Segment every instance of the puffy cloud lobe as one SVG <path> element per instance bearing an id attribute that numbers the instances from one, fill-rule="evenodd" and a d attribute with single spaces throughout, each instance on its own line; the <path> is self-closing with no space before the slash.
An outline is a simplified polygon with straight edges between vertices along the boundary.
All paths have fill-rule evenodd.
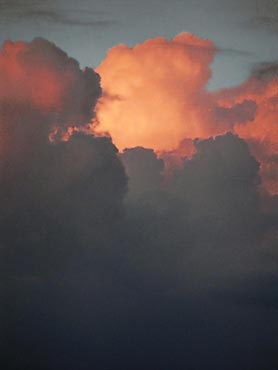
<path id="1" fill-rule="evenodd" d="M 101 76 L 104 94 L 97 106 L 97 119 L 93 125 L 93 129 L 110 133 L 120 150 L 129 147 L 141 146 L 151 148 L 169 158 L 167 167 L 180 163 L 184 154 L 183 150 L 178 156 L 182 141 L 219 135 L 231 131 L 248 141 L 263 142 L 268 154 L 268 160 L 262 162 L 261 171 L 263 188 L 272 193 L 277 193 L 278 178 L 275 174 L 277 166 L 273 158 L 277 153 L 277 131 L 276 126 L 277 106 L 277 67 L 275 63 L 266 63 L 253 69 L 250 79 L 239 86 L 214 92 L 207 91 L 207 84 L 211 75 L 210 65 L 218 48 L 210 41 L 202 39 L 187 33 L 183 33 L 170 40 L 160 38 L 150 39 L 131 48 L 121 44 L 111 49 L 104 60 L 97 69 Z M 252 151 L 259 161 L 266 156 L 266 151 L 262 152 Z"/>
<path id="2" fill-rule="evenodd" d="M 264 189 L 273 194 L 277 193 L 278 189 L 277 169 L 277 163 L 276 158 L 278 150 L 277 122 L 277 111 L 278 107 L 277 90 L 277 68 L 276 64 L 267 63 L 254 68 L 249 79 L 239 86 L 229 89 L 222 90 L 216 93 L 216 99 L 224 106 L 228 106 L 236 104 L 243 104 L 246 100 L 253 101 L 257 107 L 256 113 L 253 119 L 243 124 L 235 124 L 233 131 L 248 142 L 253 153 L 261 164 L 261 173 Z"/>
<path id="3" fill-rule="evenodd" d="M 189 33 L 182 33 L 169 41 L 163 38 L 150 39 L 132 48 L 122 45 L 112 48 L 108 53 L 106 58 L 96 70 L 101 76 L 104 95 L 97 108 L 97 116 L 99 124 L 96 129 L 100 131 L 109 131 L 119 149 L 141 145 L 156 150 L 166 150 L 175 149 L 181 140 L 187 137 L 192 138 L 212 133 L 210 124 L 206 124 L 206 113 L 210 107 L 210 102 L 204 89 L 211 75 L 210 64 L 213 60 L 216 49 L 213 43 L 208 40 L 203 40 Z"/>
<path id="4" fill-rule="evenodd" d="M 162 369 L 171 366 L 160 347 L 156 349 L 150 344 L 145 347 L 142 343 L 156 342 L 160 344 L 172 358 L 177 358 L 177 364 L 172 364 L 172 368 L 179 368 L 181 363 L 192 369 L 196 366 L 196 356 L 201 355 L 206 358 L 206 364 L 200 363 L 201 367 L 228 368 L 238 367 L 244 369 L 249 366 L 259 369 L 265 360 L 269 365 L 274 363 L 276 340 L 270 339 L 269 334 L 277 332 L 277 325 L 273 326 L 273 321 L 277 314 L 275 310 L 277 305 L 275 285 L 277 283 L 276 264 L 273 260 L 275 249 L 272 235 L 267 236 L 272 242 L 268 247 L 268 261 L 260 241 L 265 239 L 265 231 L 273 233 L 277 220 L 274 212 L 263 215 L 260 208 L 258 187 L 259 181 L 259 164 L 251 154 L 246 141 L 231 133 L 225 135 L 203 140 L 195 140 L 195 154 L 176 170 L 175 174 L 163 188 L 157 186 L 151 196 L 145 191 L 135 206 L 128 203 L 130 243 L 133 247 L 128 249 L 129 259 L 142 280 L 146 280 L 144 291 L 150 290 L 150 294 L 155 297 L 159 310 L 155 311 L 156 305 L 152 302 L 146 312 L 150 312 L 150 325 L 153 333 L 137 334 L 133 338 L 142 350 L 139 354 L 147 353 L 152 365 L 159 358 L 163 357 L 163 364 L 155 365 Z M 126 151 L 123 155 L 133 153 L 132 161 L 124 162 L 130 174 L 136 175 L 138 164 L 141 160 L 137 150 Z M 257 344 L 256 363 L 250 355 L 249 345 L 253 348 L 254 337 Z M 223 359 L 215 356 L 223 344 Z M 245 337 L 247 342 L 239 344 L 237 336 Z M 200 340 L 205 343 L 204 348 L 209 348 L 208 353 L 200 347 Z M 138 326 L 145 330 L 145 318 Z M 145 172 L 140 176 L 149 178 L 147 166 Z M 195 348 L 194 342 L 195 334 L 199 344 Z M 171 344 L 166 340 L 171 334 Z M 193 314 L 187 304 L 192 305 Z M 234 327 L 242 327 L 237 332 Z M 141 305 L 140 312 L 145 312 Z M 211 335 L 214 339 L 211 345 Z M 267 315 L 263 314 L 267 308 Z M 248 366 L 245 361 L 248 357 Z"/>
<path id="5" fill-rule="evenodd" d="M 251 156 L 247 145 L 243 140 L 229 133 L 223 136 L 219 136 L 214 139 L 199 140 L 195 140 L 196 152 L 190 160 L 186 161 L 182 170 L 177 170 L 174 186 L 177 192 L 185 199 L 193 213 L 193 217 L 204 219 L 209 224 L 208 228 L 211 229 L 219 223 L 218 226 L 227 223 L 225 227 L 229 226 L 228 232 L 232 234 L 237 234 L 239 227 L 245 234 L 247 231 L 246 222 L 249 222 L 251 213 L 254 217 L 258 210 L 258 201 L 257 186 L 259 183 L 259 178 L 258 174 L 259 166 L 255 159 Z"/>
<path id="6" fill-rule="evenodd" d="M 156 155 L 152 149 L 147 149 L 139 147 L 130 149 L 126 149 L 121 155 L 121 161 L 123 162 L 127 175 L 129 179 L 129 195 L 132 199 L 134 197 L 136 198 L 146 194 L 143 193 L 151 193 L 158 190 L 162 186 L 163 178 L 162 174 L 164 169 L 164 163 L 162 159 L 158 159 Z"/>
<path id="7" fill-rule="evenodd" d="M 11 155 L 1 160 L 1 185 L 0 196 L 2 208 L 0 213 L 1 225 L 1 242 L 8 259 L 11 263 L 10 269 L 15 268 L 14 272 L 23 270 L 26 274 L 39 273 L 49 271 L 64 263 L 70 255 L 77 256 L 85 245 L 89 251 L 94 249 L 95 244 L 106 238 L 108 229 L 115 226 L 123 213 L 123 207 L 122 202 L 126 187 L 126 177 L 123 168 L 117 155 L 117 151 L 108 138 L 98 138 L 80 133 L 74 133 L 67 142 L 52 143 L 46 142 L 33 146 L 31 155 L 27 154 L 19 160 Z M 26 264 L 16 265 L 20 260 L 19 255 Z M 16 256 L 15 262 L 12 255 Z"/>
<path id="8" fill-rule="evenodd" d="M 152 148 L 157 151 L 169 151 L 177 149 L 181 141 L 185 139 L 204 138 L 214 135 L 222 134 L 232 129 L 234 125 L 248 122 L 254 119 L 256 112 L 256 102 L 247 98 L 239 103 L 235 102 L 228 105 L 217 99 L 214 94 L 207 91 L 207 84 L 211 76 L 210 66 L 218 49 L 211 41 L 200 38 L 189 33 L 182 33 L 169 40 L 158 38 L 148 40 L 131 48 L 121 44 L 109 50 L 107 56 L 97 69 L 101 76 L 104 95 L 97 107 L 97 130 L 110 132 L 119 149 L 139 145 Z"/>
<path id="9" fill-rule="evenodd" d="M 20 118 L 14 106 L 27 107 L 29 112 L 31 107 L 32 109 L 40 112 L 44 120 L 41 124 L 47 125 L 48 131 L 55 129 L 65 131 L 68 126 L 79 126 L 87 124 L 93 116 L 93 109 L 101 93 L 99 81 L 99 76 L 92 70 L 87 67 L 84 71 L 80 70 L 78 62 L 73 59 L 68 57 L 66 53 L 48 41 L 40 38 L 36 38 L 31 43 L 6 41 L 1 49 L 0 58 L 0 75 L 1 85 L 0 90 L 1 126 L 5 125 L 7 131 L 9 129 L 6 121 L 11 119 L 15 120 Z"/>
<path id="10" fill-rule="evenodd" d="M 145 264 L 153 271 L 160 265 L 161 276 L 170 274 L 183 276 L 182 286 L 194 285 L 195 289 L 199 289 L 204 283 L 203 279 L 214 276 L 218 279 L 222 274 L 240 274 L 258 263 L 259 240 L 264 238 L 265 230 L 271 230 L 272 224 L 261 213 L 258 188 L 259 182 L 259 164 L 251 154 L 245 141 L 229 133 L 222 136 L 201 140 L 195 140 L 195 153 L 174 171 L 166 183 L 161 181 L 152 181 L 155 173 L 159 174 L 159 161 L 151 151 L 140 148 L 125 151 L 121 156 L 132 185 L 129 191 L 130 198 L 134 203 L 126 203 L 132 217 L 136 220 L 132 230 L 137 236 L 135 246 L 141 239 L 141 247 L 137 249 L 139 254 L 144 250 L 149 259 Z M 136 256 L 136 249 L 131 254 L 136 261 L 144 260 L 143 256 Z M 148 170 L 151 166 L 153 174 Z"/>

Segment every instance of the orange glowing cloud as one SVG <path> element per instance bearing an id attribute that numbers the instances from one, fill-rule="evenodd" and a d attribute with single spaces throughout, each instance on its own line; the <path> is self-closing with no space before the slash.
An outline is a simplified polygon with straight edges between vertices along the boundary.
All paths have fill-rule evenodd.
<path id="1" fill-rule="evenodd" d="M 246 82 L 235 88 L 212 92 L 207 91 L 207 84 L 211 76 L 210 66 L 218 49 L 211 41 L 201 39 L 189 33 L 183 33 L 170 40 L 156 38 L 148 40 L 131 48 L 125 45 L 120 45 L 111 49 L 97 70 L 101 77 L 103 95 L 96 106 L 97 118 L 92 125 L 94 131 L 100 133 L 109 132 L 118 148 L 122 150 L 127 147 L 141 146 L 154 149 L 166 162 L 166 169 L 180 164 L 184 157 L 191 156 L 194 150 L 192 142 L 195 138 L 206 138 L 230 131 L 237 134 L 249 143 L 252 152 L 261 164 L 261 172 L 264 188 L 273 193 L 278 193 L 278 166 L 277 153 L 278 133 L 276 121 L 278 110 L 278 74 L 272 64 L 257 69 Z"/>
<path id="2" fill-rule="evenodd" d="M 248 80 L 236 88 L 219 91 L 216 95 L 219 102 L 223 105 L 228 105 L 242 102 L 247 99 L 254 102 L 257 107 L 256 114 L 252 120 L 243 124 L 236 124 L 234 127 L 234 132 L 246 140 L 249 144 L 251 151 L 260 163 L 261 167 L 261 175 L 264 186 L 270 193 L 278 193 L 278 131 L 277 127 L 278 109 L 278 67 L 274 64 L 266 64 L 255 69 Z"/>
<path id="3" fill-rule="evenodd" d="M 5 42 L 1 51 L 0 58 L 1 83 L 0 92 L 0 99 L 10 100 L 13 102 L 32 102 L 33 105 L 44 109 L 49 109 L 58 107 L 62 105 L 62 91 L 63 87 L 57 75 L 57 71 L 54 71 L 49 68 L 46 68 L 45 62 L 41 65 L 34 66 L 34 63 L 29 63 L 28 56 L 32 50 L 29 44 L 22 42 L 12 42 L 8 41 Z"/>
<path id="4" fill-rule="evenodd" d="M 169 41 L 163 38 L 157 38 L 149 40 L 132 48 L 122 45 L 112 48 L 106 58 L 96 70 L 101 75 L 102 87 L 104 91 L 104 95 L 97 106 L 97 116 L 99 124 L 96 128 L 97 131 L 109 131 L 119 149 L 140 145 L 158 150 L 170 150 L 176 148 L 183 138 L 205 137 L 218 130 L 211 127 L 208 121 L 204 123 L 204 117 L 208 116 L 211 108 L 209 97 L 205 89 L 207 83 L 211 76 L 210 64 L 213 60 L 216 48 L 210 40 L 203 40 L 189 33 L 183 33 Z"/>
<path id="5" fill-rule="evenodd" d="M 66 130 L 68 126 L 73 125 L 77 126 L 87 124 L 91 119 L 94 105 L 101 92 L 99 84 L 99 76 L 88 68 L 83 71 L 79 68 L 78 62 L 71 58 L 54 44 L 40 38 L 38 38 L 29 43 L 20 41 L 16 42 L 6 41 L 3 45 L 0 51 L 0 104 L 2 125 L 11 119 L 11 111 L 17 112 L 16 107 L 25 107 L 25 111 L 29 110 L 40 112 L 41 115 L 49 118 L 43 122 L 49 125 L 52 129 L 62 128 Z M 10 116 L 5 117 L 8 111 Z M 9 109 L 10 105 L 14 109 Z"/>

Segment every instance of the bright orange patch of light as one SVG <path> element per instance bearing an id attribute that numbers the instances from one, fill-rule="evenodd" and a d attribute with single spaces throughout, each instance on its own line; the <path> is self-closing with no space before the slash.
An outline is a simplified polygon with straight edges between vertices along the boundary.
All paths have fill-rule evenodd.
<path id="1" fill-rule="evenodd" d="M 201 39 L 188 33 L 183 33 L 169 41 L 163 38 L 157 38 L 149 40 L 132 48 L 122 45 L 112 48 L 106 58 L 96 70 L 100 74 L 104 95 L 98 104 L 96 110 L 99 124 L 96 128 L 97 132 L 106 131 L 110 133 L 115 143 L 120 150 L 139 145 L 152 148 L 157 151 L 176 149 L 183 138 L 205 137 L 215 132 L 207 119 L 210 113 L 210 100 L 205 87 L 211 75 L 210 64 L 213 60 L 216 48 L 211 41 Z"/>
<path id="2" fill-rule="evenodd" d="M 264 188 L 272 193 L 278 193 L 278 132 L 277 128 L 278 106 L 278 79 L 274 76 L 265 78 L 262 74 L 254 75 L 240 86 L 211 93 L 207 91 L 206 87 L 211 75 L 210 65 L 217 49 L 211 41 L 201 39 L 189 33 L 182 33 L 169 41 L 163 38 L 150 39 L 132 48 L 122 44 L 111 49 L 96 71 L 100 74 L 104 93 L 96 108 L 98 124 L 93 123 L 93 130 L 98 133 L 109 132 L 118 148 L 122 150 L 127 147 L 141 146 L 154 149 L 166 162 L 166 173 L 173 167 L 181 165 L 184 157 L 190 157 L 194 151 L 192 147 L 192 139 L 214 136 L 231 131 L 243 138 L 250 144 L 251 151 L 261 164 L 261 174 Z M 249 112 L 255 107 L 254 113 Z M 181 143 L 187 143 L 186 147 Z"/>

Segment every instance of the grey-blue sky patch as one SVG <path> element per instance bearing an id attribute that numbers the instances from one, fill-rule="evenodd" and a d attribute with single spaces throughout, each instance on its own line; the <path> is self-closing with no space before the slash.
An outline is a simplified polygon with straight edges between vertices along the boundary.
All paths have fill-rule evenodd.
<path id="1" fill-rule="evenodd" d="M 114 19 L 110 19 L 108 12 L 89 9 L 84 9 L 61 7 L 57 7 L 53 2 L 33 1 L 26 1 L 28 2 L 16 1 L 0 1 L 0 19 L 11 22 L 18 20 L 18 19 L 33 20 L 50 23 L 57 23 L 62 25 L 77 26 L 104 27 L 119 23 Z"/>

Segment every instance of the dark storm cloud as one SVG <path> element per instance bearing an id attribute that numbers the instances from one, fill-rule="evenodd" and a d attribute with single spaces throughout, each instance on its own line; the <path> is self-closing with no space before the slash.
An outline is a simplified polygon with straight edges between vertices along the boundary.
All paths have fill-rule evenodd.
<path id="1" fill-rule="evenodd" d="M 121 203 L 125 190 L 126 177 L 116 154 L 116 149 L 109 140 L 76 133 L 68 141 L 54 144 L 41 141 L 37 143 L 31 142 L 26 138 L 21 139 L 32 145 L 32 149 L 8 154 L 1 162 L 1 192 L 0 196 L 2 205 L 1 217 L 1 242 L 4 252 L 6 267 L 11 275 L 35 275 L 55 270 L 63 263 L 74 263 L 73 257 L 79 254 L 84 247 L 90 255 L 90 249 L 94 249 L 96 241 L 100 244 L 111 224 L 117 224 L 116 220 L 122 216 L 122 207 Z M 20 155 L 20 162 L 16 157 Z"/>
<path id="2" fill-rule="evenodd" d="M 164 169 L 164 164 L 162 159 L 158 159 L 156 155 L 152 149 L 147 149 L 140 147 L 130 149 L 126 149 L 121 155 L 121 159 L 125 167 L 126 173 L 129 178 L 129 195 L 131 198 L 135 197 L 142 197 L 142 195 L 156 191 L 161 187 L 163 180 L 162 173 Z"/>
<path id="3" fill-rule="evenodd" d="M 141 197 L 134 197 L 130 186 L 131 196 L 127 205 L 129 218 L 127 230 L 128 259 L 144 284 L 144 293 L 150 292 L 152 298 L 148 298 L 151 306 L 145 307 L 140 303 L 140 310 L 144 317 L 131 318 L 132 322 L 139 320 L 139 326 L 142 330 L 132 327 L 133 340 L 140 349 L 141 356 L 148 356 L 147 365 L 139 360 L 138 368 L 144 366 L 150 369 L 155 362 L 160 369 L 181 368 L 195 369 L 197 363 L 199 368 L 233 369 L 236 365 L 238 369 L 260 369 L 266 361 L 268 367 L 276 366 L 275 349 L 277 342 L 272 336 L 278 329 L 274 322 L 277 317 L 277 303 L 275 265 L 273 255 L 277 246 L 277 236 L 271 234 L 267 257 L 263 244 L 267 234 L 277 226 L 277 214 L 274 210 L 263 215 L 260 207 L 258 187 L 259 181 L 259 165 L 250 153 L 247 144 L 235 135 L 228 134 L 214 138 L 195 141 L 196 153 L 176 173 L 166 184 L 153 180 L 154 174 L 149 171 L 150 166 L 159 180 L 160 172 L 159 160 L 149 151 L 142 148 L 127 150 L 122 156 L 131 183 L 143 181 Z M 148 182 L 152 192 L 147 192 L 145 186 Z M 150 326 L 153 334 L 143 330 Z M 238 343 L 237 337 L 246 338 Z M 223 357 L 218 354 L 220 346 Z M 256 348 L 256 355 L 250 348 Z M 195 359 L 201 354 L 202 360 Z M 173 356 L 178 361 L 173 363 Z"/>
<path id="4" fill-rule="evenodd" d="M 75 298 L 86 284 L 90 285 L 95 298 L 101 307 L 105 293 L 98 294 L 103 298 L 96 299 L 98 290 L 112 293 L 110 278 L 115 268 L 111 261 L 117 241 L 118 225 L 123 217 L 123 198 L 126 191 L 127 181 L 124 169 L 118 157 L 116 148 L 108 138 L 98 137 L 80 132 L 74 132 L 67 141 L 59 141 L 59 135 L 54 136 L 54 142 L 48 141 L 53 129 L 64 132 L 72 126 L 85 127 L 94 113 L 94 106 L 101 93 L 98 75 L 91 69 L 80 70 L 78 63 L 53 44 L 41 39 L 37 39 L 30 43 L 5 43 L 0 53 L 0 121 L 2 154 L 0 160 L 0 197 L 1 201 L 0 226 L 1 281 L 0 285 L 1 315 L 1 353 L 5 353 L 0 363 L 7 369 L 35 367 L 55 369 L 57 364 L 49 365 L 47 332 L 42 319 L 43 315 L 56 325 L 56 312 L 65 313 L 60 297 L 67 301 L 67 290 L 75 291 Z M 37 344 L 32 335 L 27 339 L 28 333 L 36 327 L 41 333 L 38 341 L 47 355 L 40 358 L 36 353 Z M 74 310 L 68 312 L 70 316 Z"/>
<path id="5" fill-rule="evenodd" d="M 249 213 L 253 214 L 257 207 L 258 196 L 256 187 L 259 183 L 259 177 L 258 175 L 259 165 L 249 152 L 248 146 L 243 140 L 229 133 L 228 134 L 211 139 L 196 141 L 195 144 L 197 151 L 193 158 L 185 163 L 183 171 L 177 173 L 174 185 L 176 190 L 190 205 L 197 218 L 206 215 L 207 222 L 223 222 L 236 223 L 240 226 L 242 216 L 248 223 Z"/>
<path id="6" fill-rule="evenodd" d="M 173 178 L 164 183 L 160 181 L 161 169 L 160 161 L 148 152 L 142 149 L 128 150 L 121 156 L 129 177 L 130 185 L 137 183 L 137 205 L 131 204 L 131 216 L 138 220 L 137 226 L 141 233 L 136 239 L 143 238 L 142 245 L 147 248 L 150 258 L 149 263 L 152 267 L 151 258 L 153 258 L 153 266 L 159 265 L 162 271 L 171 273 L 178 270 L 177 265 L 183 266 L 180 274 L 186 276 L 189 271 L 191 281 L 201 279 L 207 276 L 218 276 L 228 270 L 240 272 L 248 257 L 257 255 L 257 249 L 250 246 L 262 231 L 262 224 L 259 207 L 259 196 L 257 188 L 259 181 L 258 171 L 260 166 L 250 154 L 247 144 L 241 139 L 231 134 L 195 142 L 196 152 L 191 159 L 186 161 L 183 167 L 177 170 Z M 130 189 L 130 200 L 134 202 L 134 184 Z M 196 266 L 203 266 L 200 270 L 195 270 Z M 150 192 L 146 192 L 146 183 L 149 187 Z M 156 181 L 152 180 L 155 173 Z M 152 171 L 147 170 L 152 167 Z"/>
<path id="7" fill-rule="evenodd" d="M 25 1 L 16 0 L 12 1 L 0 1 L 0 18 L 9 21 L 15 21 L 19 19 L 32 20 L 52 23 L 56 23 L 64 25 L 75 26 L 102 27 L 111 26 L 117 24 L 117 21 L 108 17 L 106 12 L 96 11 L 91 10 L 73 9 L 57 7 L 52 1 Z"/>
<path id="8" fill-rule="evenodd" d="M 57 134 L 51 143 L 48 136 L 55 129 L 63 133 L 70 127 L 86 128 L 87 121 L 94 115 L 94 106 L 101 93 L 99 77 L 92 69 L 80 70 L 78 64 L 53 44 L 41 39 L 28 43 L 6 43 L 0 55 L 0 126 L 1 130 L 0 189 L 1 320 L 0 342 L 3 347 L 3 369 L 87 370 L 92 369 L 201 369 L 206 368 L 221 369 L 258 370 L 276 367 L 277 322 L 276 263 L 271 257 L 276 253 L 277 199 L 267 198 L 270 205 L 263 212 L 260 205 L 258 165 L 243 140 L 231 134 L 195 141 L 196 152 L 166 182 L 163 177 L 164 163 L 152 149 L 130 148 L 120 155 L 110 139 L 75 131 L 64 142 Z M 235 107 L 234 115 L 255 108 L 247 102 Z"/>
<path id="9" fill-rule="evenodd" d="M 108 138 L 98 138 L 82 133 L 74 133 L 68 141 L 59 141 L 59 133 L 63 134 L 72 126 L 86 126 L 93 115 L 93 109 L 101 92 L 98 75 L 91 69 L 80 70 L 78 63 L 53 44 L 43 39 L 36 39 L 30 43 L 6 43 L 3 47 L 0 59 L 0 126 L 3 155 L 0 160 L 1 182 L 0 196 L 2 204 L 1 216 L 2 244 L 4 253 L 11 262 L 10 273 L 13 260 L 28 260 L 26 270 L 24 264 L 16 267 L 14 273 L 21 271 L 43 270 L 44 259 L 48 255 L 52 261 L 46 269 L 59 260 L 59 252 L 61 245 L 65 246 L 62 235 L 80 234 L 85 238 L 93 232 L 92 225 L 96 227 L 95 237 L 101 233 L 99 226 L 102 221 L 104 227 L 121 214 L 121 203 L 125 190 L 126 179 L 123 168 L 117 156 L 117 150 Z M 49 142 L 51 133 L 55 142 Z M 71 243 L 68 239 L 68 249 Z"/>
<path id="10" fill-rule="evenodd" d="M 215 138 L 196 142 L 197 153 L 181 168 L 167 188 L 161 182 L 162 163 L 151 150 L 142 148 L 128 149 L 121 157 L 129 177 L 131 193 L 136 180 L 141 184 L 137 189 L 141 197 L 133 197 L 126 202 L 126 216 L 122 215 L 122 199 L 126 185 L 125 177 L 114 147 L 108 139 L 77 134 L 67 143 L 47 144 L 46 156 L 41 156 L 37 149 L 37 159 L 30 158 L 27 168 L 34 167 L 29 183 L 28 176 L 22 185 L 2 188 L 1 200 L 13 197 L 16 208 L 2 209 L 2 244 L 10 249 L 5 261 L 7 266 L 17 266 L 16 275 L 5 285 L 9 287 L 6 327 L 11 337 L 7 353 L 12 355 L 13 364 L 27 369 L 30 365 L 48 369 L 98 368 L 102 369 L 120 367 L 139 369 L 145 368 L 172 369 L 206 367 L 220 369 L 261 369 L 262 365 L 275 366 L 274 348 L 276 341 L 270 338 L 275 325 L 268 326 L 268 320 L 275 318 L 276 297 L 274 280 L 262 278 L 259 268 L 256 277 L 248 273 L 259 264 L 253 256 L 257 254 L 257 232 L 261 233 L 258 221 L 258 165 L 250 154 L 244 141 L 230 134 Z M 272 307 L 266 316 L 263 312 L 268 305 Z M 32 204 L 24 194 L 32 193 Z M 13 179 L 25 174 L 19 171 Z M 256 346 L 256 355 L 251 349 Z M 44 273 L 48 265 L 48 274 Z"/>

